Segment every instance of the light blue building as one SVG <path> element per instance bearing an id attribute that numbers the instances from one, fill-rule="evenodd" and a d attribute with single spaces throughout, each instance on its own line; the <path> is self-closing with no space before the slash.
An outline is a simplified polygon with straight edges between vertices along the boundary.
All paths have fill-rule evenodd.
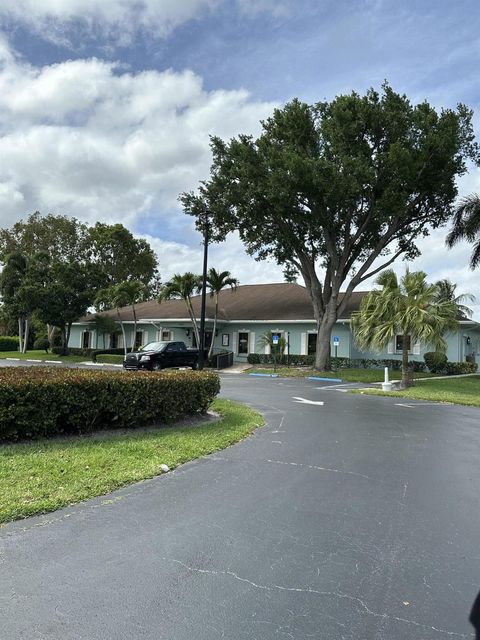
<path id="1" fill-rule="evenodd" d="M 214 309 L 213 299 L 207 296 L 206 321 L 206 346 L 213 338 L 215 350 L 232 351 L 235 362 L 246 362 L 249 353 L 268 353 L 270 349 L 260 344 L 260 336 L 269 331 L 286 339 L 288 354 L 303 355 L 314 354 L 316 347 L 316 328 L 311 301 L 305 288 L 297 284 L 279 283 L 239 286 L 235 292 L 228 289 L 220 292 L 217 328 L 213 337 Z M 125 327 L 127 344 L 129 349 L 134 341 L 136 347 L 155 340 L 182 340 L 189 346 L 196 346 L 190 319 L 184 301 L 172 300 L 160 304 L 154 300 L 136 305 L 137 325 L 135 337 L 133 333 L 133 312 L 131 306 L 120 309 L 120 316 Z M 350 318 L 352 311 L 357 310 L 365 292 L 354 292 L 343 318 L 339 318 L 332 333 L 332 353 L 334 353 L 333 338 L 338 337 L 338 356 L 353 358 L 395 359 L 401 357 L 403 336 L 397 335 L 382 353 L 360 351 L 355 345 L 350 328 Z M 467 319 L 460 321 L 458 330 L 446 336 L 448 345 L 447 356 L 449 361 L 461 362 L 480 354 L 480 324 Z M 93 326 L 94 315 L 89 315 L 73 325 L 69 343 L 70 347 L 97 349 L 123 347 L 123 337 L 120 331 L 110 335 L 98 335 Z M 424 352 L 432 350 L 429 346 L 417 343 L 410 345 L 410 360 L 423 360 Z M 193 307 L 198 319 L 200 315 L 200 295 L 193 298 Z M 118 320 L 117 311 L 110 311 L 101 313 Z"/>

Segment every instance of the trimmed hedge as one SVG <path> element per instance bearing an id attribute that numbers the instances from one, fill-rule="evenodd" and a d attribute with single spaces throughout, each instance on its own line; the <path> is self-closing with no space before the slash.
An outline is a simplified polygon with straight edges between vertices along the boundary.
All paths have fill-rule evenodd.
<path id="1" fill-rule="evenodd" d="M 392 370 L 400 370 L 402 363 L 401 359 L 354 359 L 343 357 L 335 358 L 331 357 L 332 364 L 335 368 L 344 369 L 358 368 L 362 369 L 377 369 L 387 366 Z M 291 354 L 277 357 L 277 365 L 306 366 L 314 366 L 316 358 L 312 355 L 301 355 Z M 273 364 L 273 359 L 271 355 L 264 354 L 250 353 L 247 357 L 248 363 L 253 365 L 258 364 Z M 426 366 L 424 362 L 420 361 L 409 361 L 409 368 L 415 372 L 421 372 L 426 370 Z"/>
<path id="2" fill-rule="evenodd" d="M 465 374 L 476 373 L 478 369 L 478 364 L 470 362 L 447 362 L 444 368 L 444 372 L 448 375 L 458 375 Z"/>
<path id="3" fill-rule="evenodd" d="M 19 338 L 15 336 L 0 336 L 0 352 L 7 351 L 18 351 L 19 347 Z"/>
<path id="4" fill-rule="evenodd" d="M 59 369 L 44 367 L 0 368 L 0 440 L 48 437 L 60 434 L 84 433 L 100 429 L 131 428 L 154 424 L 162 424 L 179 419 L 183 416 L 204 413 L 220 390 L 220 381 L 216 374 L 204 372 L 139 372 L 127 373 L 120 371 L 90 371 L 75 369 Z"/>
<path id="5" fill-rule="evenodd" d="M 67 355 L 72 355 L 85 357 L 89 359 L 94 351 L 93 349 L 76 348 L 74 347 L 68 347 L 66 351 L 67 351 Z M 59 355 L 63 355 L 63 346 L 54 346 L 52 349 L 52 353 Z"/>
<path id="6" fill-rule="evenodd" d="M 110 349 L 100 349 L 91 351 L 90 355 L 93 362 L 97 361 L 98 356 L 103 355 L 120 355 L 122 356 L 122 360 L 123 362 L 124 353 L 124 349 L 122 348 L 112 348 Z"/>
<path id="7" fill-rule="evenodd" d="M 105 354 L 101 354 L 97 356 L 96 357 L 95 362 L 101 363 L 112 364 L 123 364 L 124 356 L 125 355 Z"/>
<path id="8" fill-rule="evenodd" d="M 48 352 L 50 348 L 50 344 L 48 338 L 44 337 L 39 337 L 34 341 L 34 345 L 33 346 L 34 350 L 43 350 L 48 353 Z"/>

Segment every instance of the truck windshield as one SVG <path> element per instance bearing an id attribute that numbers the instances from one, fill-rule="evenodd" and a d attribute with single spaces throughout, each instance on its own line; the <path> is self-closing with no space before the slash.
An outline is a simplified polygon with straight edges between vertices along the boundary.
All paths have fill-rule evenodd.
<path id="1" fill-rule="evenodd" d="M 168 343 L 166 342 L 151 342 L 139 348 L 139 351 L 163 351 L 165 347 Z"/>

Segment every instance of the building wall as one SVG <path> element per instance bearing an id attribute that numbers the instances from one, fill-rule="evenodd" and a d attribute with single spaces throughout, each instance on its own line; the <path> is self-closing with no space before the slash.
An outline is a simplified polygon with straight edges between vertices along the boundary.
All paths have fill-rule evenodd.
<path id="1" fill-rule="evenodd" d="M 268 349 L 260 344 L 261 335 L 269 331 L 278 332 L 287 340 L 287 353 L 307 355 L 308 335 L 316 333 L 315 323 L 311 322 L 286 323 L 278 322 L 233 322 L 218 325 L 214 345 L 216 349 L 225 349 L 233 352 L 235 362 L 245 363 L 249 353 L 268 353 Z M 381 352 L 361 351 L 355 346 L 348 322 L 337 322 L 332 333 L 332 355 L 334 355 L 333 336 L 339 336 L 338 356 L 356 359 L 401 359 L 401 353 L 396 353 L 393 344 Z M 480 329 L 463 324 L 457 332 L 447 335 L 447 356 L 450 361 L 464 361 L 466 357 L 474 353 L 480 354 Z M 189 347 L 193 346 L 192 333 L 189 323 L 170 323 L 166 321 L 157 326 L 144 323 L 137 325 L 137 330 L 144 332 L 143 344 L 160 339 L 158 332 L 162 329 L 171 330 L 171 339 L 183 341 Z M 88 325 L 73 325 L 69 343 L 70 347 L 81 347 L 83 331 L 89 330 Z M 422 344 L 415 345 L 410 356 L 411 360 L 423 360 L 424 353 L 433 349 Z M 97 337 L 95 331 L 90 331 L 90 348 L 104 348 L 103 336 Z M 239 352 L 239 342 L 240 334 L 248 334 L 248 352 L 243 354 Z M 130 349 L 132 340 L 133 324 L 126 324 L 127 345 Z M 212 329 L 212 322 L 205 325 L 207 330 Z M 104 344 L 109 348 L 109 336 Z"/>

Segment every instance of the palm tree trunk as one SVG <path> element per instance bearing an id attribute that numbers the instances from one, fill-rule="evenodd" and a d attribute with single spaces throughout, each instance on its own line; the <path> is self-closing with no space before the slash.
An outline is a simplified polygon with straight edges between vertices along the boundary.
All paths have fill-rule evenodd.
<path id="1" fill-rule="evenodd" d="M 200 347 L 200 335 L 196 318 L 193 309 L 193 307 L 190 300 L 187 301 L 187 306 L 190 316 L 192 323 L 193 330 L 196 338 L 197 346 L 198 350 Z"/>
<path id="2" fill-rule="evenodd" d="M 212 355 L 213 351 L 216 331 L 217 324 L 218 310 L 218 293 L 215 293 L 215 311 L 211 342 L 208 354 L 208 359 L 210 359 Z"/>
<path id="3" fill-rule="evenodd" d="M 134 352 L 135 348 L 136 339 L 137 319 L 135 308 L 135 304 L 132 304 L 133 316 L 134 317 L 133 334 L 131 350 L 131 352 Z"/>
<path id="4" fill-rule="evenodd" d="M 127 356 L 128 346 L 127 348 L 126 334 L 124 324 L 122 320 L 121 321 L 120 311 L 118 307 L 117 309 L 117 313 L 121 327 L 123 339 L 124 353 L 125 357 Z"/>
<path id="5" fill-rule="evenodd" d="M 26 316 L 25 319 L 24 342 L 23 340 L 23 353 L 26 353 L 28 345 L 29 331 L 30 327 L 29 318 L 30 317 Z"/>
<path id="6" fill-rule="evenodd" d="M 409 379 L 408 361 L 408 357 L 409 353 L 408 354 L 407 336 L 403 335 L 402 361 L 402 388 L 407 388 L 410 382 Z"/>
<path id="7" fill-rule="evenodd" d="M 19 317 L 18 320 L 19 341 L 19 352 L 23 354 L 23 318 Z"/>

